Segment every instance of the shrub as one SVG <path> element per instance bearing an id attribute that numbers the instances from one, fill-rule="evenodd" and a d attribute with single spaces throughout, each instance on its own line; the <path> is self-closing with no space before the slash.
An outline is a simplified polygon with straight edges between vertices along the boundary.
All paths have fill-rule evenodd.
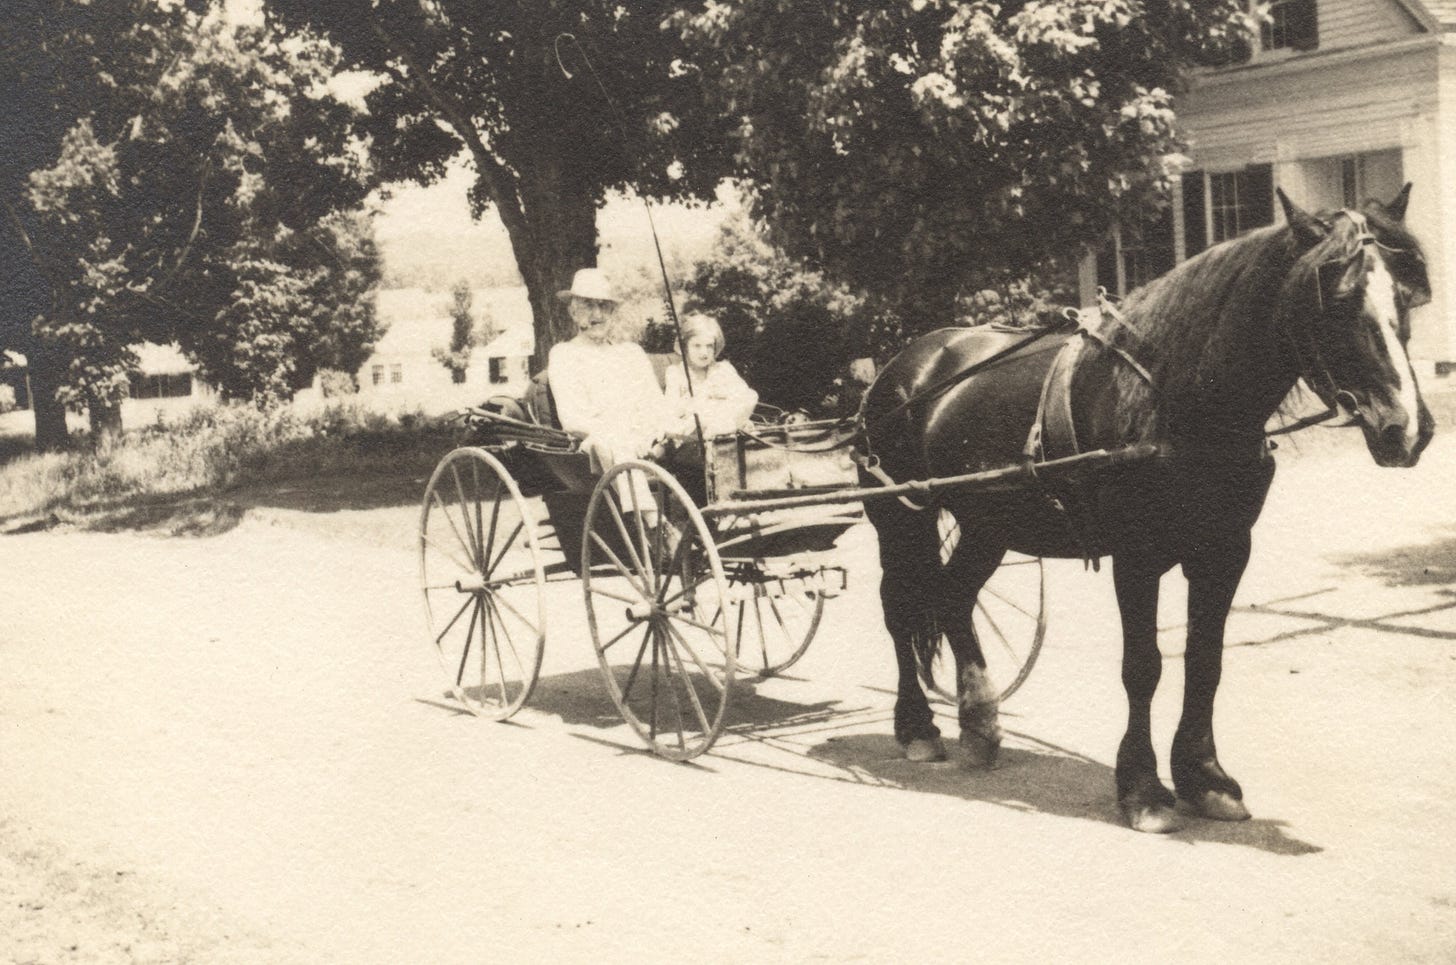
<path id="1" fill-rule="evenodd" d="M 320 369 L 319 374 L 320 395 L 324 398 L 333 398 L 344 397 L 356 394 L 359 388 L 357 380 L 354 374 L 336 369 Z"/>
<path id="2" fill-rule="evenodd" d="M 0 384 L 0 414 L 4 414 L 13 411 L 18 407 L 14 388 L 7 384 Z"/>

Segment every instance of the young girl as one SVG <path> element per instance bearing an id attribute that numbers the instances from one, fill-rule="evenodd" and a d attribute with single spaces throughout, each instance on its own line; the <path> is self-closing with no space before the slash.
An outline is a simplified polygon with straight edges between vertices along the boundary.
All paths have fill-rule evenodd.
<path id="1" fill-rule="evenodd" d="M 691 388 L 681 365 L 670 366 L 665 374 L 666 397 L 673 410 L 672 436 L 681 443 L 697 443 L 696 413 L 705 439 L 733 432 L 748 421 L 758 400 L 758 394 L 744 382 L 730 362 L 720 359 L 725 342 L 721 328 L 716 320 L 704 314 L 690 314 L 682 322 L 682 336 Z"/>

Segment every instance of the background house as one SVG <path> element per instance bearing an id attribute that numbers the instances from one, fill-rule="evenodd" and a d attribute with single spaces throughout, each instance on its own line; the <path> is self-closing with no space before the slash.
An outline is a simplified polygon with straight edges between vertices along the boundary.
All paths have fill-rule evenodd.
<path id="1" fill-rule="evenodd" d="M 416 288 L 387 289 L 377 292 L 377 312 L 387 329 L 373 353 L 357 373 L 361 401 L 381 409 L 421 409 L 429 415 L 480 402 L 494 395 L 521 396 L 529 379 L 527 369 L 534 342 L 531 311 L 524 286 L 473 289 L 472 311 L 478 325 L 486 319 L 497 334 L 488 344 L 473 346 L 464 382 L 455 383 L 452 372 L 433 356 L 434 348 L 447 349 L 451 336 L 450 293 Z"/>
<path id="2" fill-rule="evenodd" d="M 1281 188 L 1298 204 L 1312 210 L 1351 207 L 1368 197 L 1390 200 L 1407 180 L 1414 184 L 1407 222 L 1426 248 L 1435 300 L 1414 313 L 1411 354 L 1423 376 L 1446 375 L 1456 354 L 1456 129 L 1456 0 L 1272 0 L 1271 22 L 1242 62 L 1202 72 L 1178 109 L 1191 141 L 1189 165 L 1176 188 L 1172 208 L 1153 223 L 1121 227 L 1098 258 L 1083 267 L 1084 304 L 1098 285 L 1122 294 L 1212 244 L 1280 218 L 1273 189 Z"/>

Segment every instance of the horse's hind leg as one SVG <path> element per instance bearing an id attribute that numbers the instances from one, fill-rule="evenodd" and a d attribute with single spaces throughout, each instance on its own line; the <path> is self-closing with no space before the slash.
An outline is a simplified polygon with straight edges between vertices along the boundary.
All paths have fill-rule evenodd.
<path id="1" fill-rule="evenodd" d="M 999 725 L 999 689 L 988 675 L 984 654 L 974 628 L 973 615 L 977 597 L 982 587 L 995 571 L 1004 555 L 1004 549 L 964 534 L 943 575 L 938 621 L 956 659 L 960 741 L 971 765 L 991 767 L 996 761 L 1002 737 Z"/>
<path id="2" fill-rule="evenodd" d="M 1169 566 L 1140 555 L 1116 555 L 1113 561 L 1114 584 L 1122 621 L 1124 640 L 1122 678 L 1129 705 L 1128 725 L 1117 754 L 1116 781 L 1118 804 L 1125 820 L 1134 830 L 1163 833 L 1177 829 L 1178 824 L 1174 809 L 1175 797 L 1158 779 L 1156 757 L 1151 738 L 1150 713 L 1151 702 L 1161 676 L 1162 658 L 1158 648 L 1156 623 L 1159 580 Z"/>
<path id="3" fill-rule="evenodd" d="M 866 510 L 877 531 L 882 573 L 880 591 L 885 623 L 894 643 L 898 672 L 897 698 L 894 715 L 894 734 L 910 760 L 919 762 L 943 760 L 946 753 L 917 673 L 916 648 L 930 648 L 938 636 L 934 608 L 940 567 L 933 511 L 914 512 L 891 500 L 868 504 Z"/>
<path id="4" fill-rule="evenodd" d="M 1212 724 L 1214 700 L 1221 676 L 1221 665 L 1226 619 L 1237 587 L 1249 557 L 1249 541 L 1246 535 L 1241 541 L 1220 547 L 1218 552 L 1201 559 L 1184 563 L 1184 571 L 1189 581 L 1187 642 L 1185 649 L 1185 680 L 1183 710 L 1172 746 L 1171 769 L 1178 798 L 1204 817 L 1230 821 L 1244 820 L 1251 816 L 1242 802 L 1241 786 L 1223 770 L 1217 759 Z"/>

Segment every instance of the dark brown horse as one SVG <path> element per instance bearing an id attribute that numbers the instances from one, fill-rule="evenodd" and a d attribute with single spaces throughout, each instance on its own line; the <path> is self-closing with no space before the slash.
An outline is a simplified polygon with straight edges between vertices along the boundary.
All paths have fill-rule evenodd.
<path id="1" fill-rule="evenodd" d="M 1047 458 L 1137 443 L 1157 443 L 1158 458 L 1055 489 L 1033 486 L 1011 493 L 950 493 L 920 512 L 888 499 L 866 504 L 881 545 L 883 615 L 896 647 L 899 673 L 895 734 L 911 760 L 940 760 L 945 752 L 917 674 L 917 664 L 946 639 L 956 658 L 961 740 L 973 762 L 993 761 L 1000 741 L 995 694 L 970 617 L 978 592 L 1007 551 L 1066 558 L 1110 556 L 1123 629 L 1122 675 L 1130 717 L 1116 760 L 1117 797 L 1125 819 L 1138 830 L 1165 831 L 1175 827 L 1175 796 L 1159 780 L 1148 711 L 1163 665 L 1155 637 L 1160 576 L 1178 565 L 1189 582 L 1184 704 L 1170 755 L 1176 796 L 1197 814 L 1225 821 L 1248 818 L 1240 787 L 1218 762 L 1212 726 L 1226 618 L 1250 553 L 1250 534 L 1275 471 L 1264 428 L 1301 377 L 1327 405 L 1340 407 L 1360 423 L 1372 458 L 1382 466 L 1413 466 L 1434 431 L 1406 353 L 1409 309 L 1431 295 L 1420 247 L 1403 226 L 1409 184 L 1393 202 L 1317 216 L 1302 212 L 1280 193 L 1287 221 L 1214 246 L 1128 297 L 1117 321 L 1100 327 L 1101 338 L 1052 336 L 1006 354 L 946 390 L 946 378 L 1011 347 L 1018 336 L 981 329 L 946 329 L 923 336 L 892 361 L 866 395 L 861 414 L 865 445 L 895 480 L 949 476 L 1018 462 L 1040 409 L 1046 433 L 1039 452 Z M 938 554 L 937 509 L 953 513 L 963 535 L 947 563 Z M 1046 381 L 1055 358 L 1059 375 Z"/>

